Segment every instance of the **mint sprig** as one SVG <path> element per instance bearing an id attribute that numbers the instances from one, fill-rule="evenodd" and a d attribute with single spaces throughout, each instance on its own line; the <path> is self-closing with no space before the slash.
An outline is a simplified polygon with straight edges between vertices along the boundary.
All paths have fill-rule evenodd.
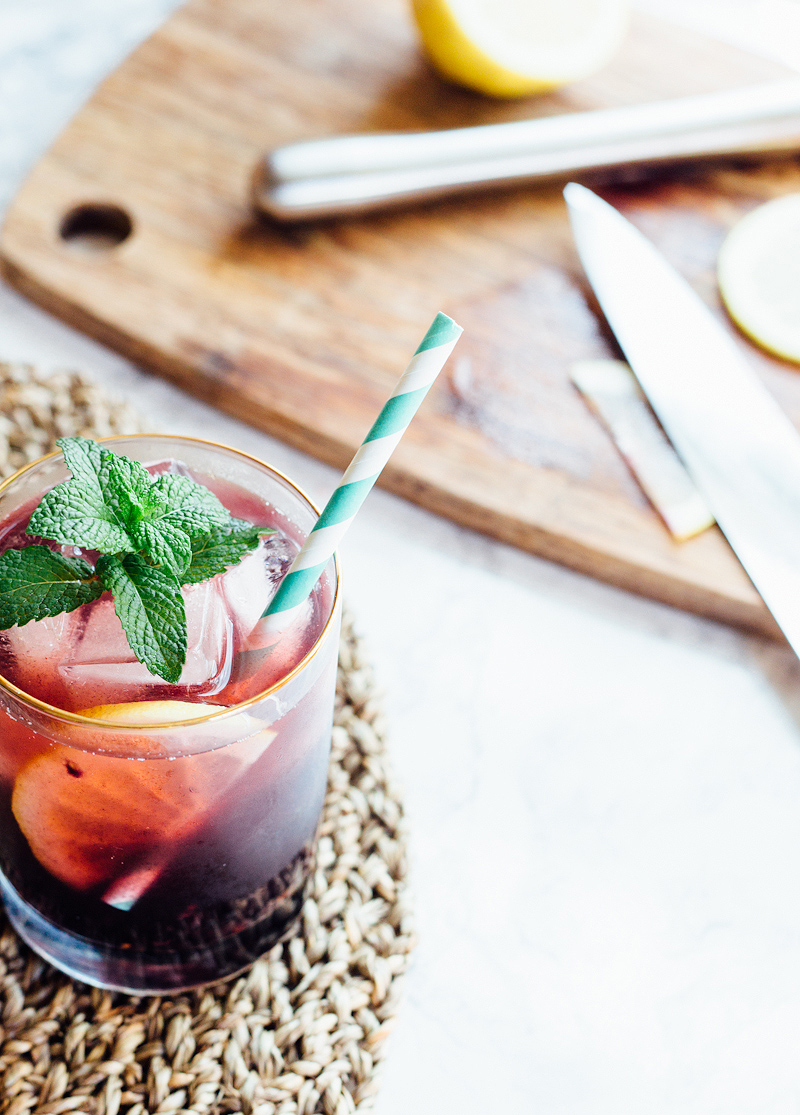
<path id="1" fill-rule="evenodd" d="M 140 463 L 108 450 L 88 438 L 67 438 L 57 441 L 73 477 L 47 492 L 31 517 L 27 533 L 59 544 L 99 552 L 96 568 L 82 558 L 70 557 L 38 544 L 0 553 L 0 629 L 71 611 L 99 597 L 105 591 L 112 592 L 116 611 L 134 655 L 155 675 L 173 684 L 178 682 L 187 652 L 186 612 L 180 586 L 205 581 L 240 561 L 270 531 L 234 518 L 210 490 L 181 474 L 166 473 L 154 478 Z"/>

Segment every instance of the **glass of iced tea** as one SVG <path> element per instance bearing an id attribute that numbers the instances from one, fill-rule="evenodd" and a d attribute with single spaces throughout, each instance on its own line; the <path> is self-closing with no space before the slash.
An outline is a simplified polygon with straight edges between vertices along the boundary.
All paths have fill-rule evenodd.
<path id="1" fill-rule="evenodd" d="M 12 925 L 39 954 L 76 978 L 98 986 L 145 994 L 189 988 L 236 974 L 292 931 L 298 921 L 314 856 L 316 833 L 326 786 L 338 649 L 339 601 L 337 564 L 333 558 L 292 625 L 275 640 L 259 638 L 259 619 L 318 514 L 304 494 L 272 468 L 235 450 L 195 439 L 155 436 L 108 438 L 101 445 L 145 465 L 152 477 L 174 472 L 209 488 L 234 517 L 271 530 L 241 561 L 210 579 L 183 587 L 189 650 L 177 684 L 153 675 L 130 650 L 108 593 L 65 613 L 8 628 L 0 634 L 0 888 Z M 26 546 L 28 520 L 43 494 L 70 477 L 63 457 L 57 453 L 28 466 L 0 486 L 0 552 Z M 78 549 L 50 544 L 76 556 Z"/>

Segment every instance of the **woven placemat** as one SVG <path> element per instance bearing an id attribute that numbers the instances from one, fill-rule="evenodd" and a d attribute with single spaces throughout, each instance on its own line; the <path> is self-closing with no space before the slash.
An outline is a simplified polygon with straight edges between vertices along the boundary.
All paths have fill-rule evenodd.
<path id="1" fill-rule="evenodd" d="M 414 941 L 405 892 L 406 854 L 401 800 L 388 768 L 382 715 L 372 676 L 348 617 L 344 618 L 332 753 L 315 876 L 303 911 L 301 935 L 274 948 L 241 978 L 188 994 L 137 998 L 93 989 L 67 978 L 31 952 L 2 919 L 0 942 L 0 1112 L 4 1115 L 59 1115 L 66 1111 L 90 1115 L 244 1112 L 248 1115 L 339 1115 L 371 1109 L 377 1088 L 376 1069 L 396 1012 L 400 982 Z M 0 472 L 3 476 L 54 447 L 56 437 L 143 432 L 141 420 L 133 409 L 109 398 L 103 390 L 74 371 L 45 375 L 25 364 L 0 364 Z"/>

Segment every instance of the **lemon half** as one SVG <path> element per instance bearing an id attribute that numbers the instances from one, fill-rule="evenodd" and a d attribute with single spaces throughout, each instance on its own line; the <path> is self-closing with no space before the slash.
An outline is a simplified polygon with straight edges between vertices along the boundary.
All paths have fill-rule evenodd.
<path id="1" fill-rule="evenodd" d="M 720 292 L 728 312 L 743 331 L 764 348 L 783 358 L 800 364 L 800 194 L 792 194 L 769 202 L 752 211 L 733 228 L 723 245 L 718 258 L 718 279 Z"/>
<path id="2" fill-rule="evenodd" d="M 443 75 L 460 84 L 494 96 L 515 97 L 543 91 L 577 80 L 601 68 L 619 47 L 627 26 L 628 0 L 413 0 L 414 13 L 428 56 Z"/>

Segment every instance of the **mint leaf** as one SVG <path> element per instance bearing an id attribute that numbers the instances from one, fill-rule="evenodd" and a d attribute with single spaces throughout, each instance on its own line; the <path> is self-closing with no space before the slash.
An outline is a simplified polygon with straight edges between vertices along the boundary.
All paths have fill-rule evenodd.
<path id="1" fill-rule="evenodd" d="M 192 540 L 208 536 L 209 532 L 229 526 L 231 522 L 230 513 L 212 492 L 188 478 L 177 474 L 164 474 L 153 483 L 142 502 L 143 516 L 131 530 L 139 548 L 156 564 L 164 567 L 179 576 L 187 570 L 192 558 Z"/>
<path id="2" fill-rule="evenodd" d="M 101 466 L 99 472 L 99 479 L 105 504 L 130 533 L 141 520 L 159 512 L 164 507 L 164 501 L 156 492 L 150 475 L 143 465 L 136 461 L 101 448 Z"/>
<path id="3" fill-rule="evenodd" d="M 180 584 L 172 574 L 150 564 L 138 554 L 104 555 L 98 559 L 97 572 L 105 587 L 113 593 L 115 609 L 134 655 L 153 673 L 173 685 L 179 681 L 187 650 L 187 630 L 185 609 Z"/>
<path id="4" fill-rule="evenodd" d="M 181 529 L 172 525 L 169 521 L 163 519 L 153 522 L 142 522 L 136 527 L 135 536 L 140 550 L 144 551 L 154 563 L 165 568 L 170 572 L 178 576 L 184 572 L 190 564 L 192 556 L 192 545 L 189 536 Z"/>
<path id="5" fill-rule="evenodd" d="M 164 509 L 158 517 L 169 521 L 171 525 L 182 530 L 191 538 L 199 537 L 208 532 L 210 528 L 228 526 L 232 521 L 229 511 L 210 490 L 182 475 L 166 473 L 158 477 L 152 487 L 164 501 Z"/>
<path id="6" fill-rule="evenodd" d="M 26 533 L 69 545 L 74 545 L 107 553 L 134 551 L 136 547 L 115 509 L 106 502 L 101 476 L 103 471 L 102 452 L 96 444 L 84 438 L 59 439 L 58 443 L 73 474 L 73 478 L 58 485 L 45 495 L 31 517 Z"/>
<path id="7" fill-rule="evenodd" d="M 101 505 L 103 501 L 103 494 L 99 479 L 102 455 L 102 449 L 95 441 L 81 437 L 57 439 L 57 443 L 74 478 L 82 484 L 87 492 L 94 492 Z"/>
<path id="8" fill-rule="evenodd" d="M 99 597 L 103 591 L 103 586 L 95 576 L 92 567 L 81 558 L 68 558 L 40 545 L 32 545 L 19 550 L 8 550 L 0 555 L 0 628 L 4 629 L 70 611 Z"/>
<path id="9" fill-rule="evenodd" d="M 181 583 L 186 584 L 199 583 L 225 571 L 229 567 L 238 563 L 245 554 L 257 547 L 260 537 L 274 533 L 272 529 L 255 527 L 241 520 L 232 519 L 228 529 L 217 528 L 198 540 L 193 541 L 191 563 L 181 577 Z"/>
<path id="10" fill-rule="evenodd" d="M 140 501 L 142 515 L 135 525 L 129 526 L 138 548 L 154 562 L 179 576 L 187 570 L 192 558 L 192 540 L 206 537 L 210 531 L 229 526 L 231 522 L 230 514 L 213 493 L 185 476 L 165 473 L 152 483 Z"/>

